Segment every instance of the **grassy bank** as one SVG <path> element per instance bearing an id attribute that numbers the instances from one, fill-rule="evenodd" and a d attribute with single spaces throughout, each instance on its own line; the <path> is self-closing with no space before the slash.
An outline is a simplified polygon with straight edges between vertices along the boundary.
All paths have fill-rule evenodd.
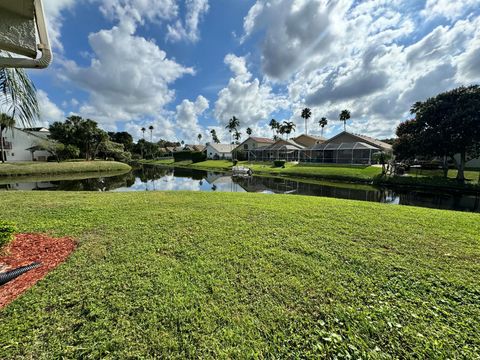
<path id="1" fill-rule="evenodd" d="M 362 183 L 374 183 L 378 185 L 403 186 L 407 187 L 430 188 L 434 188 L 445 190 L 478 191 L 480 188 L 480 173 L 476 170 L 469 170 L 465 171 L 466 183 L 462 184 L 455 181 L 457 170 L 450 170 L 448 173 L 448 178 L 444 179 L 441 171 L 423 170 L 410 172 L 407 176 L 381 177 L 381 168 L 377 166 L 366 166 L 323 164 L 303 164 L 287 163 L 284 168 L 274 167 L 271 162 L 260 163 L 256 162 L 251 163 L 244 161 L 237 164 L 251 168 L 256 175 L 279 175 L 298 178 L 296 179 L 321 179 L 333 181 L 353 182 Z M 147 161 L 146 164 L 180 167 L 216 171 L 230 171 L 232 166 L 232 162 L 227 160 L 209 160 L 193 164 L 191 161 L 175 162 L 171 159 L 166 160 Z"/>
<path id="2" fill-rule="evenodd" d="M 239 161 L 238 166 L 246 166 L 252 169 L 255 174 L 285 175 L 293 177 L 318 178 L 333 180 L 359 182 L 372 182 L 376 176 L 381 173 L 381 168 L 369 166 L 329 165 L 305 164 L 286 163 L 284 168 L 278 167 L 274 167 L 271 162 L 255 162 Z M 230 171 L 232 166 L 232 162 L 227 160 L 209 160 L 193 164 L 190 162 L 178 162 L 176 163 L 172 160 L 161 160 L 146 162 L 147 164 L 172 166 L 217 171 Z"/>
<path id="3" fill-rule="evenodd" d="M 98 172 L 121 171 L 127 171 L 132 170 L 130 166 L 123 163 L 112 161 L 76 161 L 74 162 L 62 162 L 58 163 L 54 162 L 24 162 L 0 164 L 0 177 L 19 176 L 53 175 L 65 174 Z"/>
<path id="4" fill-rule="evenodd" d="M 242 357 L 311 358 L 339 357 L 366 358 L 475 358 L 480 350 L 480 223 L 478 214 L 472 214 L 313 197 L 223 193 L 77 193 L 22 192 L 2 194 L 0 205 L 2 220 L 17 222 L 22 231 L 75 236 L 80 245 L 69 260 L 0 313 L 0 358 L 166 358 L 238 358 Z"/>

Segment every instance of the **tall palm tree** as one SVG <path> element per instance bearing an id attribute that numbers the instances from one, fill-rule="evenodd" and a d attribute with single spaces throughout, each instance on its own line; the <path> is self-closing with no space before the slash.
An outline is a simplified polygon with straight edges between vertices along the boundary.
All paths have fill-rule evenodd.
<path id="1" fill-rule="evenodd" d="M 318 123 L 321 128 L 321 136 L 323 137 L 324 128 L 328 123 L 328 121 L 326 117 L 322 117 L 319 121 Z"/>
<path id="2" fill-rule="evenodd" d="M 200 132 L 197 136 L 197 138 L 199 142 L 200 145 L 200 143 L 202 138 L 202 134 Z"/>
<path id="3" fill-rule="evenodd" d="M 143 134 L 143 139 L 145 139 L 145 134 L 146 128 L 144 127 L 142 127 L 141 130 Z"/>
<path id="4" fill-rule="evenodd" d="M 251 128 L 249 126 L 246 130 L 247 135 L 250 136 L 252 133 L 253 132 Z"/>
<path id="5" fill-rule="evenodd" d="M 152 125 L 149 126 L 150 133 L 150 137 L 151 141 L 149 142 L 153 142 L 153 134 L 154 126 Z"/>
<path id="6" fill-rule="evenodd" d="M 278 135 L 280 129 L 280 125 L 279 122 L 274 119 L 270 119 L 272 120 L 269 122 L 270 129 L 271 128 L 274 139 L 275 137 L 275 131 Z"/>
<path id="7" fill-rule="evenodd" d="M 308 119 L 311 117 L 312 113 L 310 108 L 305 108 L 302 110 L 301 117 L 304 119 L 305 123 L 305 134 L 308 134 L 307 123 Z"/>
<path id="8" fill-rule="evenodd" d="M 350 119 L 351 115 L 349 110 L 342 110 L 339 116 L 339 120 L 344 122 L 344 131 L 346 131 L 346 121 Z"/>
<path id="9" fill-rule="evenodd" d="M 5 160 L 4 142 L 3 135 L 3 131 L 7 129 L 12 129 L 15 125 L 15 120 L 10 116 L 4 113 L 0 113 L 0 154 L 1 162 L 4 163 L 6 159 Z"/>
<path id="10" fill-rule="evenodd" d="M 22 127 L 32 126 L 37 118 L 39 117 L 39 108 L 36 93 L 36 88 L 23 69 L 0 68 L 0 108 L 4 109 L 15 121 L 19 121 Z"/>

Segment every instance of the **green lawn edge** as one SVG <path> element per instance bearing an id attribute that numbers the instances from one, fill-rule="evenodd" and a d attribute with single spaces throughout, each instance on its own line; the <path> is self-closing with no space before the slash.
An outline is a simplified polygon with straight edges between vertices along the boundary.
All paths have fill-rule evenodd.
<path id="1" fill-rule="evenodd" d="M 91 173 L 115 171 L 122 171 L 126 172 L 132 169 L 130 165 L 124 163 L 113 161 L 75 161 L 71 162 L 62 162 L 58 163 L 54 162 L 24 162 L 0 164 L 0 177 L 34 176 L 39 175 L 56 175 L 63 174 L 86 173 Z"/>

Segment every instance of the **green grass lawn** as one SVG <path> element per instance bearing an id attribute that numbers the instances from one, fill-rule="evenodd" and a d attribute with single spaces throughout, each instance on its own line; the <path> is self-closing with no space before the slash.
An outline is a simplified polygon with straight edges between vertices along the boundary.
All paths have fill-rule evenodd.
<path id="1" fill-rule="evenodd" d="M 31 176 L 35 175 L 56 174 L 65 174 L 80 173 L 97 172 L 120 171 L 127 171 L 132 170 L 130 166 L 123 163 L 112 161 L 75 161 L 71 162 L 62 162 L 58 163 L 54 162 L 20 162 L 0 164 L 0 177 L 5 176 L 23 176 L 27 175 Z"/>
<path id="2" fill-rule="evenodd" d="M 431 170 L 417 169 L 413 169 L 408 172 L 409 176 L 421 178 L 428 177 L 438 177 L 442 178 L 443 174 L 442 170 Z M 472 170 L 466 169 L 464 175 L 467 181 L 472 184 L 478 184 L 480 179 L 480 171 L 476 170 Z M 450 169 L 448 172 L 448 179 L 455 179 L 457 175 L 458 171 L 454 169 Z"/>
<path id="3" fill-rule="evenodd" d="M 16 222 L 22 231 L 75 236 L 80 245 L 70 259 L 0 313 L 0 359 L 25 358 L 53 359 L 62 358 L 347 358 L 477 358 L 480 350 L 480 215 L 474 214 L 313 197 L 225 193 L 156 192 L 144 193 L 6 192 L 0 203 L 2 219 Z"/>

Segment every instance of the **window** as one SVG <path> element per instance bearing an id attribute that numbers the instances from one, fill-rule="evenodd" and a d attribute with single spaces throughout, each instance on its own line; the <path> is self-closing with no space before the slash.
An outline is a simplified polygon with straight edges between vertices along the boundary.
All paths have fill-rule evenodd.
<path id="1" fill-rule="evenodd" d="M 244 144 L 244 150 L 248 150 L 248 144 Z"/>

